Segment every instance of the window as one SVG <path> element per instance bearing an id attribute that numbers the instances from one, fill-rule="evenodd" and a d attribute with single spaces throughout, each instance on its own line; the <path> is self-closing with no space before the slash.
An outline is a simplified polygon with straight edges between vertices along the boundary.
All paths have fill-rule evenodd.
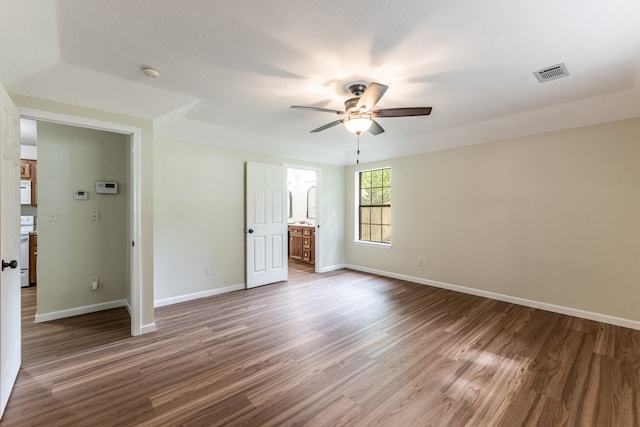
<path id="1" fill-rule="evenodd" d="M 359 240 L 364 241 L 391 244 L 391 168 L 379 169 L 359 172 Z"/>

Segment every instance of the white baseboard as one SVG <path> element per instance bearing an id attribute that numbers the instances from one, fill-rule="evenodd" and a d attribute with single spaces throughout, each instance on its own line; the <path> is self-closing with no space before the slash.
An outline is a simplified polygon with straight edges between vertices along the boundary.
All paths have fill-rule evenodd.
<path id="1" fill-rule="evenodd" d="M 203 298 L 233 291 L 242 290 L 246 288 L 245 284 L 238 284 L 220 288 L 218 288 L 205 291 L 188 294 L 175 297 L 167 298 L 154 301 L 154 308 L 170 305 L 193 300 Z"/>
<path id="2" fill-rule="evenodd" d="M 144 325 L 141 328 L 141 330 L 140 335 L 156 331 L 156 326 L 154 321 L 153 323 Z"/>
<path id="3" fill-rule="evenodd" d="M 35 322 L 37 323 L 60 319 L 74 316 L 92 313 L 109 309 L 127 306 L 127 300 L 117 300 L 108 302 L 73 308 L 71 309 L 56 311 L 42 314 L 36 313 L 35 318 Z"/>
<path id="4" fill-rule="evenodd" d="M 603 314 L 591 312 L 569 307 L 561 306 L 513 296 L 441 282 L 396 273 L 379 270 L 348 264 L 345 268 L 403 280 L 411 282 L 478 296 L 519 305 L 543 310 L 605 323 L 632 329 L 640 330 L 640 321 L 637 321 Z"/>
<path id="5" fill-rule="evenodd" d="M 324 273 L 333 271 L 346 268 L 347 266 L 344 264 L 337 264 L 339 265 L 334 265 L 320 268 L 318 269 L 318 273 Z"/>

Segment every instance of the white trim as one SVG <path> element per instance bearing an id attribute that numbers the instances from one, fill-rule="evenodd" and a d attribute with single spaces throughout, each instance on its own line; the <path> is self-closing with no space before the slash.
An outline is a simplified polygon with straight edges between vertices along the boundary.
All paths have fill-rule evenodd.
<path id="1" fill-rule="evenodd" d="M 317 272 L 320 273 L 324 273 L 338 270 L 346 268 L 346 265 L 344 264 L 338 264 L 334 265 L 325 267 L 319 268 Z"/>
<path id="2" fill-rule="evenodd" d="M 640 330 L 640 321 L 622 318 L 553 304 L 487 291 L 436 281 L 396 273 L 383 271 L 354 265 L 347 264 L 344 268 L 360 271 L 407 281 L 419 284 L 441 288 L 491 299 L 552 312 L 581 318 L 605 323 L 637 330 Z"/>
<path id="3" fill-rule="evenodd" d="M 382 249 L 387 249 L 387 250 L 392 248 L 392 244 L 390 243 L 375 242 L 369 241 L 358 240 L 354 240 L 353 243 L 354 244 L 359 246 L 363 246 L 374 247 Z"/>
<path id="4" fill-rule="evenodd" d="M 226 287 L 213 289 L 205 291 L 182 295 L 180 296 L 156 300 L 154 303 L 154 308 L 185 302 L 216 295 L 234 291 L 241 290 L 245 289 L 246 285 L 244 284 L 231 285 Z"/>
<path id="5" fill-rule="evenodd" d="M 144 334 L 156 331 L 156 326 L 154 321 L 153 323 L 144 325 L 142 325 L 141 330 L 141 334 Z"/>
<path id="6" fill-rule="evenodd" d="M 87 314 L 120 307 L 126 307 L 128 301 L 124 300 L 118 300 L 114 301 L 102 303 L 79 307 L 42 314 L 35 313 L 35 323 L 39 323 L 54 320 L 80 315 Z"/>
<path id="7" fill-rule="evenodd" d="M 140 235 L 141 225 L 141 166 L 142 130 L 138 127 L 74 116 L 27 108 L 17 108 L 21 116 L 33 119 L 89 128 L 131 135 L 131 160 L 130 169 L 132 182 L 131 187 L 131 203 L 129 214 L 132 227 L 130 238 L 137 243 L 131 249 L 132 255 L 130 269 L 131 290 L 130 299 L 131 335 L 136 336 L 142 334 L 142 309 L 143 305 L 142 282 L 142 270 L 141 265 L 142 259 L 141 248 L 142 248 Z"/>
<path id="8" fill-rule="evenodd" d="M 67 124 L 78 127 L 83 127 L 119 133 L 130 134 L 137 130 L 141 130 L 138 127 L 102 121 L 78 116 L 74 116 L 47 111 L 21 107 L 18 107 L 21 117 L 29 118 L 42 121 L 47 121 L 57 123 Z"/>

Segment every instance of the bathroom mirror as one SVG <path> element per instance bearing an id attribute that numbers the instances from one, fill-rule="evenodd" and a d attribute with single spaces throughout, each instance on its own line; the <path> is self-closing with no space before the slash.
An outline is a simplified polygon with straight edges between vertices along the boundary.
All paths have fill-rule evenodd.
<path id="1" fill-rule="evenodd" d="M 316 217 L 316 188 L 317 187 L 313 186 L 308 190 L 307 195 L 307 218 L 311 219 L 315 219 Z"/>

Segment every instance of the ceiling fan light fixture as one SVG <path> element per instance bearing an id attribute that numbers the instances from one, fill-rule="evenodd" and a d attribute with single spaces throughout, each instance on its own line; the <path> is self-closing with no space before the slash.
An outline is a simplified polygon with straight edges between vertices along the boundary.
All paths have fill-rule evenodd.
<path id="1" fill-rule="evenodd" d="M 355 134 L 359 135 L 363 132 L 367 131 L 371 127 L 372 123 L 371 116 L 367 115 L 352 115 L 344 119 L 343 124 L 347 130 Z"/>

